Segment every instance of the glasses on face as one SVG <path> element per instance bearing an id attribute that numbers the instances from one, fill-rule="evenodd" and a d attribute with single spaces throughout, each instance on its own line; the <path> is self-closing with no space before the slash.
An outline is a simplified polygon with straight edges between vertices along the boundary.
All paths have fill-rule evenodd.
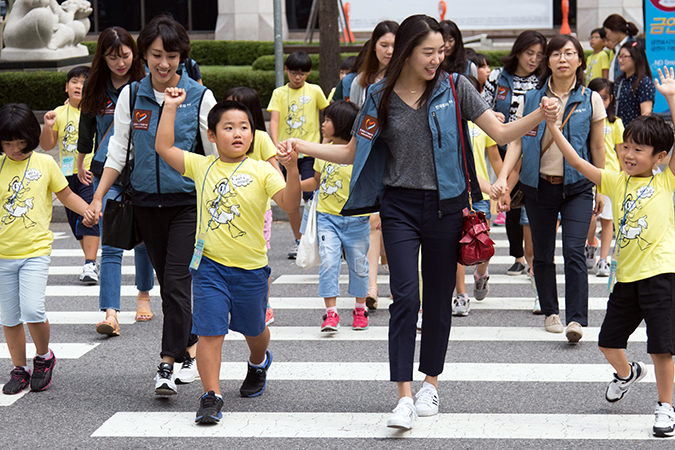
<path id="1" fill-rule="evenodd" d="M 526 50 L 525 54 L 528 58 L 532 58 L 533 57 L 538 61 L 542 60 L 543 58 L 543 54 L 539 52 L 535 52 L 531 50 L 527 51 Z"/>
<path id="2" fill-rule="evenodd" d="M 288 71 L 289 75 L 293 77 L 303 77 L 308 75 L 309 73 L 310 72 L 296 71 Z"/>
<path id="3" fill-rule="evenodd" d="M 573 58 L 577 55 L 576 51 L 567 50 L 569 51 L 561 52 L 555 52 L 551 53 L 550 58 L 555 60 L 560 59 L 563 55 L 567 61 L 568 60 Z"/>
<path id="4" fill-rule="evenodd" d="M 618 59 L 621 60 L 628 59 L 632 58 L 631 55 L 627 54 L 620 54 L 619 56 L 618 54 Z"/>

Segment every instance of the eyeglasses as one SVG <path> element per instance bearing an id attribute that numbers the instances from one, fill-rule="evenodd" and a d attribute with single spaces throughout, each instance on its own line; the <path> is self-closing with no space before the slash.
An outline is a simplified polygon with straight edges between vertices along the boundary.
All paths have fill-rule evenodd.
<path id="1" fill-rule="evenodd" d="M 619 54 L 617 58 L 620 60 L 623 60 L 628 58 L 632 58 L 631 55 L 627 54 L 629 55 L 623 54 Z"/>
<path id="2" fill-rule="evenodd" d="M 543 58 L 543 54 L 539 52 L 535 53 L 534 51 L 528 50 L 530 51 L 526 51 L 525 54 L 528 58 L 532 58 L 533 57 L 538 61 L 542 60 Z"/>
<path id="3" fill-rule="evenodd" d="M 573 51 L 567 51 L 563 53 L 559 52 L 554 52 L 550 54 L 549 58 L 552 59 L 560 59 L 563 55 L 567 61 L 568 60 L 574 58 L 577 54 L 577 52 Z"/>
<path id="4" fill-rule="evenodd" d="M 293 77 L 303 77 L 308 75 L 309 73 L 310 72 L 296 71 L 288 71 L 289 75 Z"/>

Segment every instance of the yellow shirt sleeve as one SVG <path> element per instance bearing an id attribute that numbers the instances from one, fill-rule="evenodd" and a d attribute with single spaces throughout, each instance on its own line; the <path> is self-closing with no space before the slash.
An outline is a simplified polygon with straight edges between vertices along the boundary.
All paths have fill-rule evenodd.
<path id="1" fill-rule="evenodd" d="M 283 87 L 279 87 L 274 90 L 269 104 L 267 108 L 268 111 L 276 111 L 281 112 L 283 108 L 282 107 L 282 97 L 281 93 L 285 86 Z"/>

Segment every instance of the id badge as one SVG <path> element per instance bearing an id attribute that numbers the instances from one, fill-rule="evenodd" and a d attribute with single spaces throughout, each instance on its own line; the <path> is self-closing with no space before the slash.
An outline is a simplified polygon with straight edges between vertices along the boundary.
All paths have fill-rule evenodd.
<path id="1" fill-rule="evenodd" d="M 614 286 L 616 282 L 617 262 L 616 260 L 612 260 L 610 266 L 610 275 L 608 281 L 608 290 L 611 294 L 613 292 Z"/>
<path id="2" fill-rule="evenodd" d="M 192 259 L 189 267 L 194 270 L 198 270 L 202 258 L 205 241 L 205 233 L 200 233 L 198 239 L 196 243 Z"/>
<path id="3" fill-rule="evenodd" d="M 68 176 L 73 175 L 74 171 L 74 156 L 68 156 L 62 158 L 62 163 L 61 168 L 63 175 Z"/>

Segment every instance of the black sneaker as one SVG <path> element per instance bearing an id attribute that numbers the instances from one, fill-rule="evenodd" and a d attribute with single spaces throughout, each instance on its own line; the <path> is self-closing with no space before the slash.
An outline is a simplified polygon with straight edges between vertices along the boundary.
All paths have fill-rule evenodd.
<path id="1" fill-rule="evenodd" d="M 242 397 L 255 397 L 261 395 L 265 389 L 266 385 L 266 378 L 267 372 L 272 362 L 272 355 L 269 349 L 266 353 L 267 360 L 266 365 L 262 368 L 253 367 L 248 363 L 248 373 L 240 389 L 240 393 Z"/>
<path id="2" fill-rule="evenodd" d="M 508 275 L 514 276 L 516 275 L 520 275 L 524 273 L 526 269 L 524 265 L 517 261 L 506 271 L 507 276 Z"/>
<path id="3" fill-rule="evenodd" d="M 209 391 L 201 396 L 199 409 L 196 414 L 195 422 L 203 424 L 211 424 L 219 422 L 222 417 L 221 409 L 224 403 L 222 398 L 216 395 L 214 391 Z"/>
<path id="4" fill-rule="evenodd" d="M 47 359 L 37 356 L 33 358 L 33 373 L 30 382 L 31 391 L 41 391 L 46 389 L 52 384 L 52 374 L 56 359 L 52 351 L 52 357 Z"/>
<path id="5" fill-rule="evenodd" d="M 29 386 L 31 377 L 30 373 L 23 369 L 23 367 L 16 366 L 11 372 L 11 377 L 10 381 L 6 383 L 3 387 L 3 393 L 9 395 L 13 395 L 19 393 Z"/>

